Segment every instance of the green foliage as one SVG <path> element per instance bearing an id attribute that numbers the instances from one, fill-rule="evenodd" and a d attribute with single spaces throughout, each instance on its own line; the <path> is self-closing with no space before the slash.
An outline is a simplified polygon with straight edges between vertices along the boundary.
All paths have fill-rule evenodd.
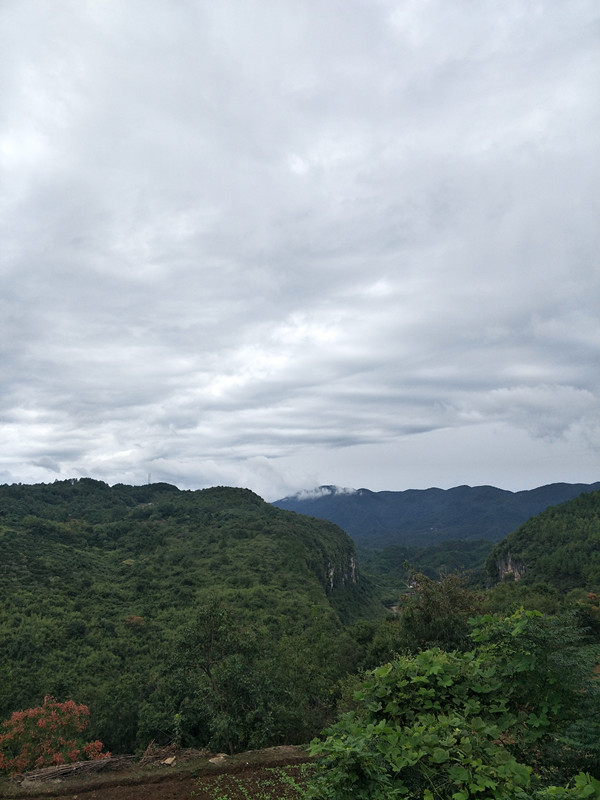
<path id="1" fill-rule="evenodd" d="M 598 797 L 600 770 L 600 688 L 593 669 L 600 655 L 574 617 L 546 618 L 538 612 L 520 611 L 507 618 L 488 614 L 473 620 L 476 651 L 447 653 L 435 648 L 412 655 L 397 656 L 390 662 L 367 673 L 354 693 L 354 706 L 312 744 L 312 752 L 320 758 L 320 767 L 309 796 L 317 800 L 342 800 L 348 797 L 372 800 L 395 797 L 436 800 L 466 800 L 473 797 L 547 800 L 551 797 Z M 552 784 L 567 782 L 562 788 Z"/>
<path id="2" fill-rule="evenodd" d="M 569 603 L 565 595 L 557 588 L 549 584 L 540 582 L 528 583 L 520 581 L 503 582 L 496 585 L 487 592 L 488 606 L 498 613 L 509 615 L 522 608 L 529 610 L 536 610 L 547 615 L 556 615 L 564 612 L 569 608 Z"/>
<path id="3" fill-rule="evenodd" d="M 468 620 L 476 611 L 480 611 L 484 602 L 482 595 L 466 588 L 464 578 L 456 574 L 446 576 L 438 582 L 422 574 L 412 573 L 412 591 L 401 600 L 400 622 L 410 650 L 414 651 L 437 646 L 447 650 L 457 649 L 464 650 L 470 646 L 470 629 Z"/>
<path id="4" fill-rule="evenodd" d="M 248 705 L 255 690 L 242 690 L 246 640 L 251 639 L 259 655 L 251 655 L 260 674 L 256 689 L 270 708 L 247 720 L 262 741 L 281 736 L 292 739 L 304 731 L 310 737 L 326 721 L 319 710 L 313 723 L 306 721 L 311 709 L 331 709 L 330 692 L 345 669 L 356 665 L 346 658 L 342 623 L 384 614 L 368 581 L 355 581 L 354 549 L 351 540 L 335 525 L 275 509 L 248 490 L 221 487 L 188 493 L 162 483 L 133 488 L 84 479 L 31 486 L 0 486 L 0 707 L 0 715 L 39 704 L 46 693 L 61 699 L 77 696 L 91 708 L 93 733 L 112 750 L 129 752 L 146 746 L 152 738 L 163 741 L 174 735 L 173 720 L 183 696 L 200 703 L 201 690 L 183 695 L 181 687 L 166 679 L 165 672 L 186 633 L 193 629 L 211 597 L 232 610 L 236 628 L 253 632 L 235 640 L 242 649 L 228 654 L 220 670 L 238 682 L 237 695 Z M 323 669 L 326 679 L 307 688 L 321 657 L 311 651 L 307 638 L 315 628 L 315 615 L 322 620 L 331 663 Z M 287 709 L 277 697 L 274 687 L 290 701 Z M 329 699 L 325 704 L 315 702 L 317 691 Z M 240 742 L 253 739 L 247 731 L 240 733 Z M 280 668 L 273 660 L 278 651 L 283 662 Z M 310 701 L 300 702 L 303 689 Z"/>
<path id="5" fill-rule="evenodd" d="M 475 795 L 489 798 L 526 797 L 524 790 L 529 784 L 530 768 L 516 761 L 499 740 L 515 722 L 501 693 L 501 683 L 492 665 L 478 660 L 473 653 L 446 653 L 434 648 L 412 656 L 401 657 L 368 673 L 359 691 L 355 693 L 356 710 L 348 712 L 326 732 L 327 739 L 312 743 L 312 753 L 321 757 L 321 771 L 309 795 L 320 800 L 344 800 L 349 797 L 372 800 L 396 797 L 465 800 Z"/>
<path id="6" fill-rule="evenodd" d="M 142 709 L 140 724 L 144 738 L 234 752 L 277 744 L 298 743 L 309 740 L 332 718 L 336 697 L 333 688 L 345 670 L 356 666 L 348 654 L 352 644 L 316 606 L 302 630 L 291 630 L 274 637 L 272 630 L 241 624 L 232 609 L 214 599 L 198 610 L 193 623 L 180 630 L 152 695 Z"/>
<path id="7" fill-rule="evenodd" d="M 581 495 L 563 504 L 551 507 L 529 520 L 493 548 L 486 563 L 486 572 L 491 583 L 497 583 L 501 577 L 499 570 L 501 566 L 507 567 L 509 554 L 511 564 L 518 565 L 521 576 L 519 582 L 525 584 L 546 583 L 564 592 L 578 587 L 596 591 L 600 589 L 600 492 L 596 491 Z"/>
<path id="8" fill-rule="evenodd" d="M 115 487 L 86 479 L 32 487 L 0 487 L 0 715 L 39 704 L 46 694 L 62 700 L 76 696 L 91 709 L 90 739 L 102 739 L 112 751 L 142 750 L 150 741 L 233 751 L 308 740 L 332 720 L 338 701 L 350 708 L 316 749 L 330 767 L 329 778 L 319 778 L 312 795 L 332 800 L 342 797 L 513 798 L 587 797 L 600 775 L 600 702 L 594 669 L 599 660 L 600 594 L 573 589 L 567 598 L 559 588 L 529 579 L 499 586 L 487 596 L 469 589 L 456 574 L 440 579 L 412 573 L 410 587 L 390 615 L 376 602 L 374 584 L 357 576 L 353 543 L 334 525 L 272 508 L 249 490 L 221 488 L 186 493 L 169 486 Z M 350 675 L 386 662 L 362 679 Z M 509 615 L 485 614 L 491 608 L 507 609 Z M 529 611 L 513 608 L 519 598 Z M 590 521 L 588 545 L 595 535 Z"/>
<path id="9" fill-rule="evenodd" d="M 448 575 L 437 581 L 419 573 L 410 572 L 411 589 L 399 598 L 395 615 L 378 623 L 360 622 L 351 633 L 363 646 L 362 667 L 371 668 L 390 659 L 398 652 L 417 652 L 434 646 L 449 650 L 466 650 L 471 648 L 469 617 L 486 609 L 487 603 L 482 593 L 468 589 L 464 578 L 456 574 Z"/>
<path id="10" fill-rule="evenodd" d="M 590 641 L 586 631 L 581 629 L 576 615 L 567 614 L 557 617 L 545 617 L 538 612 L 521 610 L 508 617 L 488 615 L 474 619 L 473 639 L 477 644 L 481 658 L 493 663 L 503 683 L 505 695 L 518 723 L 513 734 L 511 748 L 519 757 L 540 770 L 552 770 L 563 778 L 581 770 L 594 771 L 600 778 L 600 687 L 594 669 L 600 658 L 600 648 Z"/>
<path id="11" fill-rule="evenodd" d="M 598 800 L 600 797 L 600 782 L 586 773 L 579 773 L 565 787 L 553 786 L 547 787 L 536 792 L 534 796 L 536 800 Z"/>
<path id="12" fill-rule="evenodd" d="M 266 732 L 268 739 L 270 721 L 269 704 L 262 683 L 267 678 L 258 667 L 259 657 L 256 639 L 252 634 L 237 627 L 232 613 L 214 600 L 198 611 L 194 624 L 183 629 L 175 645 L 173 661 L 168 671 L 170 680 L 177 688 L 180 698 L 177 712 L 173 718 L 177 726 L 177 734 L 184 743 L 201 743 L 217 750 L 226 749 L 231 753 L 261 744 Z"/>

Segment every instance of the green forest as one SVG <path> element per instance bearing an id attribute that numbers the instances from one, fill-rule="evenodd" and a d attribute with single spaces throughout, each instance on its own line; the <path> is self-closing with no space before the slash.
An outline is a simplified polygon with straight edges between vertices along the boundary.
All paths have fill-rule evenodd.
<path id="1" fill-rule="evenodd" d="M 358 554 L 350 537 L 332 523 L 275 508 L 248 490 L 223 487 L 186 492 L 169 485 L 111 486 L 88 478 L 46 484 L 0 486 L 0 719 L 8 720 L 13 712 L 41 707 L 47 697 L 89 707 L 89 736 L 114 753 L 141 753 L 152 742 L 234 753 L 279 744 L 312 744 L 322 769 L 310 790 L 314 798 L 467 798 L 597 797 L 594 780 L 600 779 L 600 691 L 596 676 L 600 659 L 600 492 L 588 493 L 534 517 L 501 542 L 449 542 L 430 548 L 390 548 Z"/>

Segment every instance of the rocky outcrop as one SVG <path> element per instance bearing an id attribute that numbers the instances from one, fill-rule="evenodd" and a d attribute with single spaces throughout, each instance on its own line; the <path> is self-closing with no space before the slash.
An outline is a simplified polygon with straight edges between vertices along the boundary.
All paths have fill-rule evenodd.
<path id="1" fill-rule="evenodd" d="M 329 561 L 327 567 L 328 591 L 344 586 L 349 583 L 356 584 L 359 582 L 359 577 L 357 561 L 354 551 L 347 552 L 337 563 Z"/>
<path id="2" fill-rule="evenodd" d="M 506 582 L 519 580 L 525 575 L 526 571 L 525 564 L 521 561 L 513 560 L 509 551 L 507 551 L 506 555 L 498 559 L 496 562 L 498 573 L 498 580 Z"/>

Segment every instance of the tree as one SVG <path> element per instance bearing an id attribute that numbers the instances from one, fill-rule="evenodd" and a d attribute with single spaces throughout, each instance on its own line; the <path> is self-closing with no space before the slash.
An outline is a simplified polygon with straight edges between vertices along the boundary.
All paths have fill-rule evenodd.
<path id="1" fill-rule="evenodd" d="M 427 648 L 438 647 L 445 650 L 469 650 L 471 646 L 469 618 L 485 609 L 484 600 L 481 594 L 467 588 L 465 579 L 456 573 L 446 576 L 439 581 L 434 580 L 421 573 L 411 571 L 411 591 L 398 600 L 398 613 L 395 618 L 383 620 L 377 628 L 371 628 L 373 634 L 361 642 L 364 650 L 363 667 L 371 668 L 391 658 L 398 652 L 418 652 Z"/>
<path id="2" fill-rule="evenodd" d="M 401 629 L 409 649 L 414 652 L 431 647 L 439 647 L 445 650 L 468 650 L 471 646 L 469 619 L 473 614 L 481 612 L 484 600 L 480 594 L 466 588 L 465 579 L 458 574 L 450 574 L 437 581 L 419 573 L 411 573 L 412 590 L 402 605 L 400 617 Z"/>
<path id="3" fill-rule="evenodd" d="M 261 747 L 270 736 L 272 724 L 268 701 L 270 676 L 260 669 L 261 650 L 254 633 L 238 625 L 232 612 L 216 598 L 198 610 L 194 622 L 183 630 L 176 643 L 167 671 L 171 687 L 170 695 L 173 712 L 173 734 L 181 737 L 184 742 L 225 749 L 232 753 L 251 747 Z"/>

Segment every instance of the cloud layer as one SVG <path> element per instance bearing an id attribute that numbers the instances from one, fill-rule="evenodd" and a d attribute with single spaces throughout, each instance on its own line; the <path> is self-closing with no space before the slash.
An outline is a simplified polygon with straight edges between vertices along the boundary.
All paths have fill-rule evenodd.
<path id="1" fill-rule="evenodd" d="M 0 480 L 37 482 L 81 474 L 114 481 L 168 480 L 188 488 L 224 482 L 251 486 L 269 499 L 318 483 L 401 489 L 421 485 L 494 482 L 507 488 L 524 488 L 551 480 L 597 480 L 600 422 L 598 305 L 600 300 L 598 171 L 600 9 L 595 2 L 478 3 L 275 0 L 153 2 L 110 0 L 7 0 L 0 10 L 0 364 Z M 528 478 L 515 478 L 532 459 Z"/>

